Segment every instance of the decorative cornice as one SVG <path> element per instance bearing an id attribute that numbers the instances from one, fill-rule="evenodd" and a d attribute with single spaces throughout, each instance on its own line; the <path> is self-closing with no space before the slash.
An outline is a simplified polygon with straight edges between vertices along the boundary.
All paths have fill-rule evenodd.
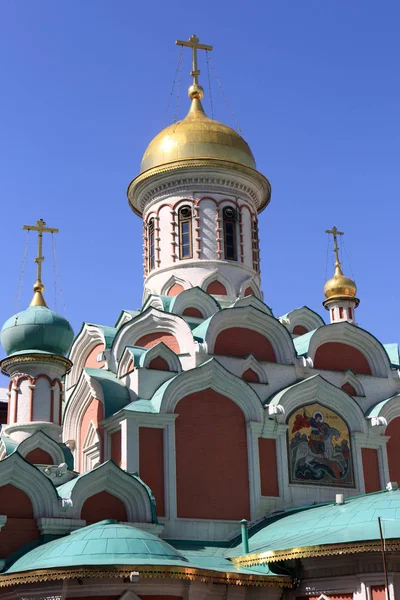
<path id="1" fill-rule="evenodd" d="M 271 563 L 286 560 L 305 558 L 329 556 L 357 554 L 367 552 L 381 552 L 381 542 L 378 540 L 369 540 L 339 544 L 332 544 L 309 546 L 299 547 L 292 549 L 279 550 L 250 554 L 232 558 L 232 562 L 237 566 L 246 567 Z M 400 538 L 394 539 L 385 539 L 385 546 L 387 551 L 396 551 L 400 550 Z"/>
<path id="2" fill-rule="evenodd" d="M 200 186 L 206 185 L 208 191 L 216 193 L 227 193 L 227 188 L 233 192 L 241 192 L 246 199 L 260 212 L 266 207 L 270 200 L 271 188 L 269 181 L 258 171 L 242 164 L 217 159 L 205 158 L 191 159 L 176 161 L 157 167 L 148 170 L 134 178 L 129 185 L 127 192 L 130 205 L 134 212 L 141 216 L 147 203 L 153 200 L 182 191 L 198 191 Z"/>
<path id="3" fill-rule="evenodd" d="M 63 367 L 68 372 L 72 367 L 72 362 L 67 358 L 58 355 L 50 354 L 33 353 L 31 354 L 24 354 L 6 357 L 0 363 L 1 372 L 6 375 L 10 375 L 9 368 L 15 365 L 30 363 L 35 363 L 54 364 Z"/>
<path id="4" fill-rule="evenodd" d="M 115 579 L 128 579 L 133 571 L 139 571 L 139 578 L 154 579 L 173 579 L 206 583 L 214 583 L 254 587 L 281 587 L 292 588 L 291 578 L 287 576 L 265 576 L 257 574 L 251 574 L 223 572 L 194 568 L 166 566 L 130 565 L 129 566 L 95 567 L 82 567 L 45 570 L 36 570 L 19 573 L 0 575 L 0 589 L 17 585 L 41 582 L 66 580 L 79 578 L 98 579 L 110 578 Z"/>

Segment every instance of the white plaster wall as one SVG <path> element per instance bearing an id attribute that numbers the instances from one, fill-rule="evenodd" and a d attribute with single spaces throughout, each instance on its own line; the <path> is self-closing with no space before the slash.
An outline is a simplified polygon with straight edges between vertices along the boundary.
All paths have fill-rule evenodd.
<path id="1" fill-rule="evenodd" d="M 25 423 L 30 421 L 31 390 L 30 387 L 29 389 L 30 384 L 29 380 L 23 380 L 20 384 L 19 388 L 20 390 L 18 394 L 17 423 Z"/>
<path id="2" fill-rule="evenodd" d="M 201 232 L 200 231 L 201 239 L 201 259 L 208 260 L 213 260 L 217 259 L 216 221 L 216 205 L 214 201 L 205 199 L 200 202 L 199 207 L 200 224 Z"/>
<path id="3" fill-rule="evenodd" d="M 163 206 L 159 212 L 159 225 L 160 231 L 155 234 L 160 237 L 159 246 L 160 244 L 160 268 L 168 267 L 173 264 L 172 251 L 171 243 L 173 239 L 172 234 L 172 227 L 171 222 L 173 219 L 173 215 L 171 215 L 171 209 L 167 206 Z M 157 248 L 157 240 L 155 246 Z M 157 251 L 156 253 L 156 261 L 157 259 Z"/>
<path id="4" fill-rule="evenodd" d="M 60 414 L 59 416 L 60 408 L 60 393 L 61 395 L 60 389 L 58 385 L 55 385 L 53 393 L 53 420 L 55 423 L 59 423 L 60 419 Z"/>
<path id="5" fill-rule="evenodd" d="M 33 400 L 33 421 L 50 421 L 50 410 L 51 396 L 50 383 L 46 378 L 41 378 L 36 381 L 35 386 Z"/>
<path id="6" fill-rule="evenodd" d="M 251 217 L 249 212 L 246 208 L 241 210 L 242 220 L 242 227 L 243 237 L 244 247 L 243 245 L 244 253 L 244 264 L 250 268 L 253 269 L 252 252 L 252 245 L 251 222 Z"/>

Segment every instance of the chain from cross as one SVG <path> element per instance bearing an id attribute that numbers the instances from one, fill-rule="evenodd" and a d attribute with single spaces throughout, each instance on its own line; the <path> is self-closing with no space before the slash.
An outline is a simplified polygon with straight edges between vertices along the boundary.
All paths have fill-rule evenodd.
<path id="1" fill-rule="evenodd" d="M 38 256 L 34 259 L 37 266 L 37 280 L 41 283 L 42 271 L 42 264 L 44 257 L 42 253 L 42 243 L 43 233 L 50 233 L 54 234 L 59 232 L 59 230 L 55 228 L 50 228 L 46 227 L 46 224 L 43 219 L 39 219 L 36 223 L 36 225 L 27 225 L 23 226 L 23 230 L 34 231 L 38 231 Z"/>
<path id="2" fill-rule="evenodd" d="M 177 40 L 175 45 L 178 45 L 192 48 L 192 70 L 190 74 L 193 78 L 194 85 L 198 85 L 198 77 L 200 74 L 200 70 L 198 69 L 197 54 L 197 50 L 213 51 L 213 46 L 205 45 L 199 43 L 199 39 L 196 35 L 192 35 L 189 39 L 189 41 Z"/>
<path id="3" fill-rule="evenodd" d="M 326 230 L 326 233 L 329 234 L 333 235 L 334 243 L 334 252 L 336 257 L 336 261 L 337 265 L 340 265 L 339 256 L 339 249 L 337 241 L 337 236 L 342 235 L 344 235 L 344 232 L 339 231 L 336 227 L 335 225 L 331 230 Z"/>

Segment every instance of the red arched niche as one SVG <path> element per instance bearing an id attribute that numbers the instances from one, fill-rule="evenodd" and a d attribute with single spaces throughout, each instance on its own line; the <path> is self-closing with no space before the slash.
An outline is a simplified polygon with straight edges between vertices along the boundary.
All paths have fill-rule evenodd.
<path id="1" fill-rule="evenodd" d="M 175 283 L 169 289 L 167 293 L 168 296 L 176 296 L 182 292 L 184 291 L 184 289 L 182 285 Z"/>
<path id="2" fill-rule="evenodd" d="M 245 298 L 246 297 L 252 295 L 254 295 L 254 292 L 252 288 L 251 287 L 247 287 L 244 293 Z"/>
<path id="3" fill-rule="evenodd" d="M 169 371 L 169 367 L 167 361 L 163 358 L 160 356 L 153 358 L 148 367 L 150 369 Z"/>
<path id="4" fill-rule="evenodd" d="M 250 368 L 246 370 L 242 375 L 243 380 L 250 383 L 258 383 L 259 381 L 259 377 L 256 372 Z"/>
<path id="5" fill-rule="evenodd" d="M 194 317 L 199 318 L 204 318 L 202 313 L 196 308 L 192 307 L 188 307 L 183 311 L 182 316 Z"/>
<path id="6" fill-rule="evenodd" d="M 357 394 L 356 390 L 355 389 L 350 383 L 347 382 L 341 386 L 341 389 L 347 393 L 352 396 L 356 396 Z"/>
<path id="7" fill-rule="evenodd" d="M 28 495 L 23 491 L 10 484 L 8 484 L 0 487 L 0 513 L 7 515 L 7 521 L 0 531 L 0 558 L 5 558 L 18 549 L 26 544 L 39 538 L 40 534 L 34 517 L 32 503 Z"/>
<path id="8" fill-rule="evenodd" d="M 99 343 L 91 350 L 87 357 L 85 361 L 85 366 L 91 368 L 99 368 L 103 366 L 105 361 L 97 362 L 97 357 L 99 353 L 104 351 L 104 344 L 100 343 Z"/>
<path id="9" fill-rule="evenodd" d="M 225 330 L 218 334 L 214 347 L 214 353 L 217 354 L 238 357 L 244 357 L 252 354 L 260 361 L 276 362 L 276 358 L 275 353 L 271 344 L 267 338 L 261 334 L 255 331 L 249 329 L 237 327 L 233 327 Z"/>
<path id="10" fill-rule="evenodd" d="M 126 508 L 124 504 L 120 499 L 106 491 L 102 491 L 88 498 L 83 504 L 81 512 L 81 519 L 87 520 L 87 524 L 96 522 L 107 519 L 114 519 L 118 521 L 127 522 L 128 520 Z"/>
<path id="11" fill-rule="evenodd" d="M 293 329 L 293 334 L 298 335 L 303 335 L 307 333 L 308 331 L 309 330 L 305 327 L 301 325 L 296 325 Z"/>
<path id="12" fill-rule="evenodd" d="M 391 437 L 387 443 L 387 451 L 389 467 L 390 479 L 391 481 L 400 483 L 400 463 L 399 459 L 400 453 L 400 417 L 397 417 L 390 422 L 384 434 Z"/>
<path id="13" fill-rule="evenodd" d="M 171 333 L 163 332 L 155 332 L 143 336 L 135 342 L 135 345 L 145 348 L 150 348 L 157 344 L 157 343 L 162 342 L 172 350 L 179 354 L 180 350 L 179 344 L 176 338 Z"/>
<path id="14" fill-rule="evenodd" d="M 178 415 L 175 423 L 176 439 L 176 465 L 177 511 L 178 517 L 191 518 L 239 520 L 243 518 L 249 518 L 250 511 L 249 500 L 249 482 L 247 448 L 246 423 L 241 409 L 230 399 L 211 389 L 207 389 L 190 395 L 178 402 L 175 411 Z"/>
<path id="15" fill-rule="evenodd" d="M 24 458 L 33 464 L 52 465 L 54 464 L 54 460 L 49 453 L 39 448 L 35 448 L 28 453 Z"/>
<path id="16" fill-rule="evenodd" d="M 224 285 L 218 281 L 212 281 L 208 286 L 206 291 L 208 294 L 219 295 L 227 295 L 227 291 Z"/>
<path id="17" fill-rule="evenodd" d="M 357 349 L 346 344 L 335 342 L 327 342 L 318 347 L 314 359 L 314 368 L 321 369 L 326 369 L 338 371 L 342 371 L 350 369 L 357 373 L 362 374 L 371 375 L 371 369 L 367 360 L 363 354 Z"/>

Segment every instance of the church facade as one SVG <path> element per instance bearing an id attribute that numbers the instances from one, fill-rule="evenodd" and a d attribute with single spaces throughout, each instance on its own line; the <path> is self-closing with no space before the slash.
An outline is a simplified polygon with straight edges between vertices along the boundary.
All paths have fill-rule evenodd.
<path id="1" fill-rule="evenodd" d="M 139 173 L 128 186 L 128 200 L 133 212 L 143 220 L 144 291 L 141 310 L 122 310 L 114 324 L 84 323 L 75 338 L 70 323 L 47 307 L 41 275 L 41 236 L 49 230 L 43 220 L 31 227 L 39 234 L 38 274 L 30 307 L 5 321 L 0 337 L 7 356 L 0 365 L 9 378 L 7 423 L 2 426 L 0 442 L 0 597 L 129 600 L 259 598 L 371 600 L 400 597 L 400 461 L 400 364 L 398 344 L 383 344 L 357 322 L 357 287 L 342 271 L 338 250 L 341 232 L 332 227 L 335 253 L 334 275 L 324 287 L 324 318 L 305 306 L 275 316 L 261 290 L 258 214 L 267 207 L 272 193 L 268 179 L 258 171 L 250 147 L 236 131 L 206 116 L 201 102 L 204 92 L 198 81 L 197 49 L 209 49 L 193 35 L 187 43 L 194 55 L 188 116 L 160 132 L 146 148 Z"/>

